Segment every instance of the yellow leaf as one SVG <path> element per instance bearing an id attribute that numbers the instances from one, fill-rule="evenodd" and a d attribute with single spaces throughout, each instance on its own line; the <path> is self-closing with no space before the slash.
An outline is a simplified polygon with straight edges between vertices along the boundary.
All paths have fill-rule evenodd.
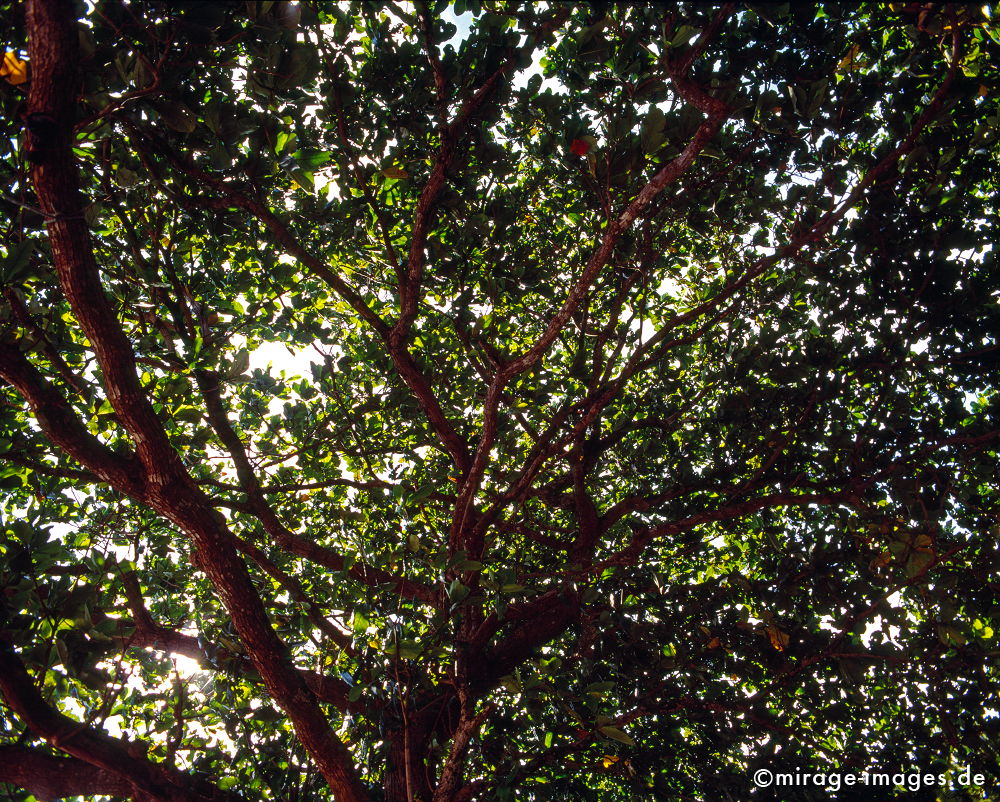
<path id="1" fill-rule="evenodd" d="M 773 626 L 767 627 L 767 633 L 773 648 L 779 651 L 784 651 L 790 641 L 789 634 Z"/>
<path id="2" fill-rule="evenodd" d="M 2 63 L 0 66 L 0 77 L 3 77 L 10 85 L 21 85 L 27 81 L 27 63 L 19 59 L 13 51 L 7 51 L 4 55 Z"/>
<path id="3" fill-rule="evenodd" d="M 602 760 L 604 769 L 610 767 L 619 761 L 619 757 L 614 755 L 604 755 Z"/>
<path id="4" fill-rule="evenodd" d="M 858 44 L 854 44 L 840 61 L 836 69 L 837 72 L 851 71 L 866 66 L 866 64 L 863 59 L 859 59 L 860 47 Z"/>

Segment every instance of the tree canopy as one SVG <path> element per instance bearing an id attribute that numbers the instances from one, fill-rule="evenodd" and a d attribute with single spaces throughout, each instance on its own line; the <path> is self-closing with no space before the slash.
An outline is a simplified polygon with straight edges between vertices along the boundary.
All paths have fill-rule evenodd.
<path id="1" fill-rule="evenodd" d="M 532 2 L 156 2 L 34 0 L 2 8 L 0 202 L 6 214 L 0 257 L 0 792 L 10 799 L 258 800 L 428 802 L 502 800 L 830 799 L 829 787 L 754 788 L 753 772 L 972 771 L 1000 780 L 998 483 L 1000 280 L 996 254 L 1000 23 L 989 7 L 925 3 L 635 4 Z M 918 798 L 985 799 L 973 786 Z"/>

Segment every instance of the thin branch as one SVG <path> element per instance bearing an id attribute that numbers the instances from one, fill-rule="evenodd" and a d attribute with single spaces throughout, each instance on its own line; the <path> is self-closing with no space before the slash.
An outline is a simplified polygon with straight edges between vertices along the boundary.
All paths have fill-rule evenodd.
<path id="1" fill-rule="evenodd" d="M 29 113 L 43 115 L 53 123 L 52 141 L 38 156 L 31 174 L 40 206 L 47 215 L 52 254 L 62 290 L 95 352 L 115 414 L 131 436 L 147 476 L 142 499 L 189 535 L 196 548 L 199 563 L 218 592 L 269 691 L 289 717 L 297 735 L 341 802 L 364 802 L 368 795 L 356 772 L 351 755 L 335 733 L 312 693 L 292 666 L 286 645 L 276 635 L 246 568 L 231 543 L 224 521 L 193 481 L 168 438 L 139 381 L 133 351 L 105 295 L 82 209 L 77 168 L 72 149 L 71 134 L 79 75 L 76 70 L 78 41 L 75 19 L 58 0 L 30 0 L 27 9 L 27 28 L 33 75 L 29 95 Z"/>
<path id="2" fill-rule="evenodd" d="M 267 502 L 259 480 L 250 463 L 245 447 L 229 420 L 222 399 L 218 375 L 200 370 L 195 373 L 197 383 L 205 402 L 209 421 L 233 460 L 241 487 L 249 498 L 248 508 L 260 521 L 266 532 L 274 538 L 278 545 L 290 552 L 309 559 L 337 571 L 345 570 L 346 560 L 339 552 L 311 541 L 291 531 Z M 357 563 L 346 569 L 351 577 L 370 587 L 392 585 L 400 593 L 428 604 L 437 604 L 437 592 L 432 588 L 362 563 Z"/>
<path id="3" fill-rule="evenodd" d="M 204 781 L 197 780 L 171 766 L 136 756 L 137 750 L 129 749 L 128 743 L 79 722 L 50 707 L 33 683 L 23 664 L 7 641 L 0 639 L 0 694 L 13 712 L 34 732 L 54 747 L 126 782 L 137 792 L 143 792 L 149 799 L 176 802 L 196 800 L 205 802 L 234 799 L 231 795 Z"/>
<path id="4" fill-rule="evenodd" d="M 146 609 L 137 578 L 133 572 L 124 572 L 121 577 L 129 610 L 132 614 L 134 631 L 121 637 L 128 646 L 135 648 L 148 648 L 176 655 L 181 655 L 196 661 L 205 670 L 214 669 L 218 663 L 234 664 L 249 677 L 252 664 L 247 655 L 230 653 L 221 646 L 214 657 L 210 657 L 201 644 L 198 637 L 179 632 L 156 622 Z M 359 713 L 364 711 L 364 702 L 348 702 L 350 687 L 340 677 L 299 669 L 301 677 L 319 699 L 332 704 L 343 712 Z M 128 629 L 130 623 L 121 619 L 119 629 L 123 631 Z"/>
<path id="5" fill-rule="evenodd" d="M 474 498 L 487 465 L 496 433 L 501 395 L 506 385 L 517 375 L 529 369 L 542 359 L 568 321 L 583 301 L 600 270 L 607 264 L 622 235 L 655 197 L 669 184 L 675 181 L 689 169 L 703 149 L 719 130 L 729 113 L 727 106 L 687 80 L 686 76 L 673 69 L 671 76 L 681 93 L 692 98 L 692 102 L 709 115 L 699 126 L 683 151 L 660 169 L 618 217 L 610 223 L 599 247 L 595 250 L 559 311 L 551 318 L 544 332 L 525 353 L 501 367 L 488 391 L 483 414 L 483 428 L 470 470 L 463 483 L 452 524 L 449 543 L 453 551 L 462 543 L 470 555 L 480 555 L 482 543 L 477 526 L 469 526 Z"/>

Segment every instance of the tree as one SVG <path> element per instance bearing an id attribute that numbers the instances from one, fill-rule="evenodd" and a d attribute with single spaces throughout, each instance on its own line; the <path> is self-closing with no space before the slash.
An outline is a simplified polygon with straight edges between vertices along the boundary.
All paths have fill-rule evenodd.
<path id="1" fill-rule="evenodd" d="M 32 0 L 4 10 L 2 194 L 7 220 L 0 280 L 0 469 L 4 488 L 0 553 L 0 779 L 9 799 L 420 801 L 829 798 L 819 780 L 780 790 L 754 787 L 754 772 L 960 772 L 999 779 L 998 745 L 998 302 L 996 172 L 1000 25 L 978 6 L 922 4 L 701 4 L 145 2 Z M 975 784 L 947 798 L 985 799 Z"/>

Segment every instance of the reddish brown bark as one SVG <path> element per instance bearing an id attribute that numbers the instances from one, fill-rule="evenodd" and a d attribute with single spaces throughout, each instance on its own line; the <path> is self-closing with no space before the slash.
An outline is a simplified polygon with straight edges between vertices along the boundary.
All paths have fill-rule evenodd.
<path id="1" fill-rule="evenodd" d="M 223 520 L 184 469 L 138 380 L 134 353 L 105 295 L 82 210 L 77 170 L 71 148 L 71 133 L 76 100 L 78 36 L 70 5 L 56 0 L 32 0 L 26 10 L 33 76 L 29 96 L 29 113 L 51 121 L 50 139 L 38 154 L 32 177 L 39 205 L 45 215 L 53 258 L 62 290 L 93 349 L 102 372 L 109 402 L 134 444 L 145 475 L 140 498 L 190 536 L 201 567 L 215 587 L 271 696 L 286 711 L 297 735 L 340 802 L 364 802 L 368 796 L 355 771 L 350 753 L 334 733 L 317 701 L 291 663 L 287 650 L 275 633 L 243 563 L 234 547 Z"/>
<path id="2" fill-rule="evenodd" d="M 132 795 L 133 789 L 129 782 L 121 776 L 78 759 L 55 755 L 37 748 L 13 746 L 0 746 L 0 782 L 9 783 L 28 791 L 43 802 L 79 795 L 89 796 L 104 795 L 127 797 Z"/>
<path id="3" fill-rule="evenodd" d="M 121 638 L 128 647 L 146 647 L 171 654 L 182 655 L 198 662 L 205 669 L 210 668 L 212 661 L 197 637 L 175 631 L 156 622 L 145 607 L 138 581 L 133 573 L 125 573 L 122 577 L 125 593 L 133 618 L 134 632 Z M 350 702 L 348 698 L 350 687 L 339 677 L 303 670 L 298 671 L 306 684 L 319 700 L 333 704 L 339 711 L 361 713 L 362 703 Z M 224 649 L 219 649 L 215 659 L 236 658 L 236 671 L 252 668 L 252 663 L 246 655 L 229 653 Z M 120 627 L 128 628 L 129 622 L 120 619 Z"/>
<path id="4" fill-rule="evenodd" d="M 145 799 L 167 802 L 213 802 L 235 799 L 232 795 L 163 763 L 154 763 L 137 755 L 128 743 L 66 716 L 48 705 L 35 686 L 21 661 L 7 642 L 0 640 L 0 695 L 7 706 L 38 736 L 54 747 L 100 770 L 98 774 L 91 772 L 85 778 L 116 778 L 130 789 L 130 793 Z M 14 769 L 0 768 L 0 779 L 8 772 L 13 773 Z M 26 779 L 33 779 L 30 765 Z M 74 796 L 85 792 L 74 789 Z"/>
<path id="5" fill-rule="evenodd" d="M 114 453 L 86 431 L 59 393 L 17 348 L 0 344 L 0 374 L 26 398 L 49 437 L 102 480 L 148 504 L 188 534 L 198 553 L 198 563 L 215 585 L 259 673 L 340 800 L 365 799 L 345 747 L 335 738 L 314 697 L 326 694 L 343 708 L 345 689 L 342 683 L 324 692 L 316 679 L 296 670 L 272 628 L 226 525 L 186 472 L 137 381 L 134 353 L 102 291 L 81 208 L 68 134 L 73 110 L 71 65 L 75 36 L 65 5 L 54 0 L 34 0 L 30 13 L 33 72 L 30 111 L 54 119 L 58 138 L 35 153 L 40 163 L 32 171 L 40 204 L 47 216 L 55 263 L 63 290 L 98 358 L 116 415 L 135 445 L 135 453 Z M 677 93 L 707 115 L 691 142 L 614 218 L 565 301 L 538 339 L 514 361 L 494 360 L 481 440 L 474 454 L 437 403 L 432 386 L 408 349 L 407 338 L 419 301 L 426 235 L 456 146 L 457 131 L 446 130 L 442 149 L 418 202 L 407 263 L 400 267 L 400 317 L 393 326 L 380 318 L 328 267 L 301 247 L 287 227 L 264 206 L 208 175 L 204 180 L 230 204 L 248 210 L 268 226 L 276 240 L 345 297 L 383 339 L 399 373 L 412 390 L 464 479 L 456 508 L 451 543 L 478 559 L 486 546 L 484 535 L 504 501 L 532 492 L 550 492 L 555 505 L 575 509 L 579 535 L 555 546 L 568 552 L 568 569 L 590 567 L 600 541 L 614 521 L 669 497 L 629 498 L 601 514 L 588 494 L 587 430 L 627 381 L 674 346 L 700 336 L 728 312 L 727 303 L 767 268 L 822 237 L 874 179 L 908 149 L 939 109 L 956 67 L 902 144 L 863 179 L 844 202 L 778 252 L 750 267 L 709 301 L 669 321 L 637 350 L 618 376 L 594 374 L 589 394 L 572 409 L 580 420 L 555 444 L 542 437 L 511 489 L 484 515 L 477 507 L 482 477 L 486 475 L 506 384 L 538 364 L 585 300 L 599 272 L 612 263 L 616 242 L 661 190 L 687 170 L 724 121 L 726 108 L 689 81 L 685 74 L 733 8 L 726 6 L 671 72 Z M 522 605 L 512 605 L 504 622 L 473 609 L 463 611 L 459 632 L 465 648 L 458 662 L 457 682 L 473 699 L 484 697 L 500 677 L 527 659 L 537 647 L 562 635 L 579 620 L 581 606 L 575 594 L 552 591 Z M 275 514 L 228 419 L 217 388 L 200 376 L 212 424 L 234 459 L 252 511 L 281 547 L 338 571 L 344 566 L 340 556 L 291 532 Z M 599 565 L 634 564 L 652 541 L 673 536 L 704 523 L 742 517 L 760 508 L 849 502 L 850 491 L 772 493 L 754 497 L 748 485 L 718 508 L 635 531 L 631 543 Z M 433 783 L 422 760 L 432 730 L 426 720 L 404 718 L 386 727 L 389 754 L 385 789 L 389 800 L 424 798 Z M 475 784 L 461 787 L 465 749 L 480 723 L 467 696 L 464 711 L 438 740 L 455 739 L 435 799 L 466 798 Z M 164 641 L 168 647 L 201 654 L 193 638 L 158 627 L 139 605 L 133 610 L 138 628 L 135 643 Z M 544 463 L 575 441 L 576 456 L 563 485 L 531 490 Z M 398 592 L 434 605 L 434 589 L 372 572 L 367 579 L 393 581 Z M 71 746 L 97 767 L 106 765 L 108 744 L 98 739 L 75 739 Z M 500 71 L 471 100 L 484 99 L 502 76 Z M 567 409 L 554 416 L 551 430 L 560 431 L 571 412 Z M 690 322 L 695 331 L 673 340 L 670 332 Z M 191 173 L 193 166 L 167 154 L 177 168 Z M 441 694 L 442 706 L 456 699 L 449 689 Z M 36 714 L 33 727 L 51 731 Z M 354 567 L 355 578 L 369 569 Z M 563 489 L 567 504 L 557 503 Z"/>

